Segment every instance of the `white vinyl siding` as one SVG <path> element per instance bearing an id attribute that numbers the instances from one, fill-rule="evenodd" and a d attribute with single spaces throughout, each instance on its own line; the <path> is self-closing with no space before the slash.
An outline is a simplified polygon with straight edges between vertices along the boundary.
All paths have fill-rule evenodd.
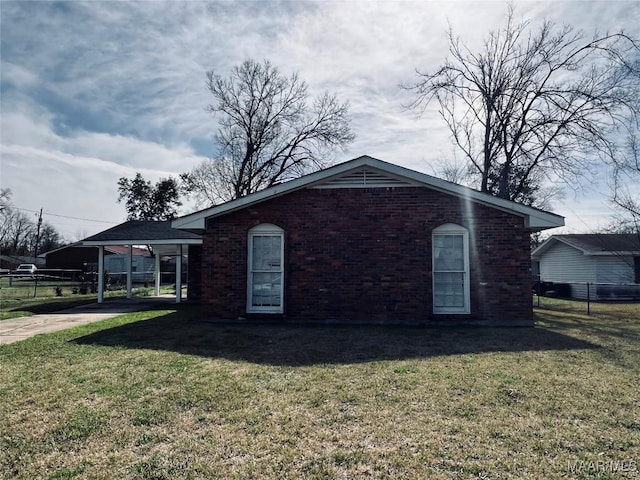
<path id="1" fill-rule="evenodd" d="M 580 251 L 561 242 L 557 242 L 540 258 L 540 273 L 543 281 L 562 282 L 567 283 L 571 281 L 590 282 L 595 282 L 595 271 L 593 257 L 586 256 Z"/>
<path id="2" fill-rule="evenodd" d="M 587 281 L 592 284 L 589 289 L 591 299 L 597 299 L 601 297 L 598 293 L 598 284 L 634 283 L 634 261 L 632 256 L 600 255 L 585 255 L 579 250 L 563 243 L 559 242 L 549 248 L 540 259 L 540 272 L 542 281 L 558 283 L 566 283 L 571 285 L 571 297 L 578 299 L 587 299 Z"/>
<path id="3" fill-rule="evenodd" d="M 540 273 L 542 281 L 558 283 L 566 283 L 571 284 L 572 294 L 572 298 L 587 299 L 587 287 L 586 282 L 596 282 L 594 257 L 586 256 L 580 251 L 561 242 L 557 242 L 556 244 L 550 247 L 540 260 Z M 595 293 L 591 292 L 592 298 Z"/>
<path id="4" fill-rule="evenodd" d="M 634 283 L 634 260 L 632 256 L 600 256 L 594 257 L 596 268 L 596 283 Z"/>
<path id="5" fill-rule="evenodd" d="M 433 246 L 432 256 L 433 280 L 433 309 L 434 313 L 444 314 L 469 313 L 470 305 L 468 235 L 466 229 L 458 225 L 448 224 L 434 229 L 432 242 Z"/>
<path id="6" fill-rule="evenodd" d="M 268 224 L 261 224 L 249 231 L 248 252 L 247 313 L 283 313 L 284 269 L 283 265 L 284 247 L 284 236 L 281 228 Z"/>

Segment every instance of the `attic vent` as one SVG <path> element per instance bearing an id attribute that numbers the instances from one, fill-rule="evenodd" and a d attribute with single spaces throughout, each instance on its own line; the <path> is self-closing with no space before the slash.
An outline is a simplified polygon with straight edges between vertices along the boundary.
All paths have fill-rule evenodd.
<path id="1" fill-rule="evenodd" d="M 353 172 L 331 179 L 321 184 L 317 185 L 311 188 L 325 189 L 336 188 L 372 188 L 401 187 L 414 186 L 414 184 L 402 179 L 392 177 L 380 172 L 365 169 Z"/>

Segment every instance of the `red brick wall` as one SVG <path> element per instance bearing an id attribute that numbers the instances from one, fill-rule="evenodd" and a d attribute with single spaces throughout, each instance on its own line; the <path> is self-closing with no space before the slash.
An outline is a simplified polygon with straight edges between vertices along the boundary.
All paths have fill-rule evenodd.
<path id="1" fill-rule="evenodd" d="M 521 217 L 424 188 L 300 190 L 217 218 L 208 219 L 203 241 L 201 272 L 203 309 L 208 316 L 221 319 L 246 318 L 247 236 L 249 229 L 261 223 L 272 223 L 285 230 L 285 266 L 284 315 L 287 321 L 400 323 L 469 322 L 531 325 L 532 315 L 529 234 Z M 434 315 L 432 305 L 431 272 L 432 230 L 446 223 L 455 223 L 468 228 L 470 245 L 471 315 Z"/>

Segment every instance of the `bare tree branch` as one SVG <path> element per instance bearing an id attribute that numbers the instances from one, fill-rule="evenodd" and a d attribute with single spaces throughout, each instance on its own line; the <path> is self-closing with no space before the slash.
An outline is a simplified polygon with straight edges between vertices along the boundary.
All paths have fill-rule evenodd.
<path id="1" fill-rule="evenodd" d="M 611 201 L 619 213 L 612 221 L 609 229 L 618 233 L 635 233 L 640 237 L 640 189 L 638 185 L 640 181 L 640 141 L 637 132 L 630 132 L 626 144 L 625 154 L 613 169 L 611 191 Z"/>
<path id="2" fill-rule="evenodd" d="M 438 105 L 440 114 L 451 131 L 453 140 L 471 166 L 481 190 L 507 199 L 533 203 L 548 178 L 575 185 L 599 161 L 619 162 L 621 133 L 640 117 L 640 49 L 638 41 L 624 32 L 607 33 L 585 40 L 583 33 L 568 25 L 558 26 L 547 20 L 535 32 L 528 21 L 516 22 L 510 5 L 505 24 L 501 29 L 490 32 L 480 51 L 474 54 L 449 28 L 449 57 L 433 73 L 417 71 L 419 81 L 403 87 L 414 92 L 414 100 L 408 107 L 423 112 L 434 100 Z"/>
<path id="3" fill-rule="evenodd" d="M 227 78 L 210 71 L 207 75 L 207 85 L 215 100 L 208 110 L 217 116 L 220 127 L 215 138 L 218 148 L 214 158 L 201 164 L 185 177 L 199 206 L 209 205 L 241 197 L 281 182 L 295 178 L 326 166 L 330 161 L 330 151 L 345 148 L 355 138 L 349 127 L 348 104 L 339 102 L 336 97 L 327 93 L 309 103 L 307 85 L 295 74 L 285 77 L 269 62 L 257 63 L 251 59 L 232 69 L 231 75 Z"/>

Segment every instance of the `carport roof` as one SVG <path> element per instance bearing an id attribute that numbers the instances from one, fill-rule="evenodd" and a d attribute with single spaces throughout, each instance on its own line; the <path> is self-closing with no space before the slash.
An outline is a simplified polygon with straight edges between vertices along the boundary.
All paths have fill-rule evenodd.
<path id="1" fill-rule="evenodd" d="M 91 245 L 95 246 L 104 245 L 148 245 L 193 244 L 197 245 L 202 243 L 201 236 L 192 232 L 171 228 L 172 221 L 130 220 L 82 240 L 82 245 Z"/>

